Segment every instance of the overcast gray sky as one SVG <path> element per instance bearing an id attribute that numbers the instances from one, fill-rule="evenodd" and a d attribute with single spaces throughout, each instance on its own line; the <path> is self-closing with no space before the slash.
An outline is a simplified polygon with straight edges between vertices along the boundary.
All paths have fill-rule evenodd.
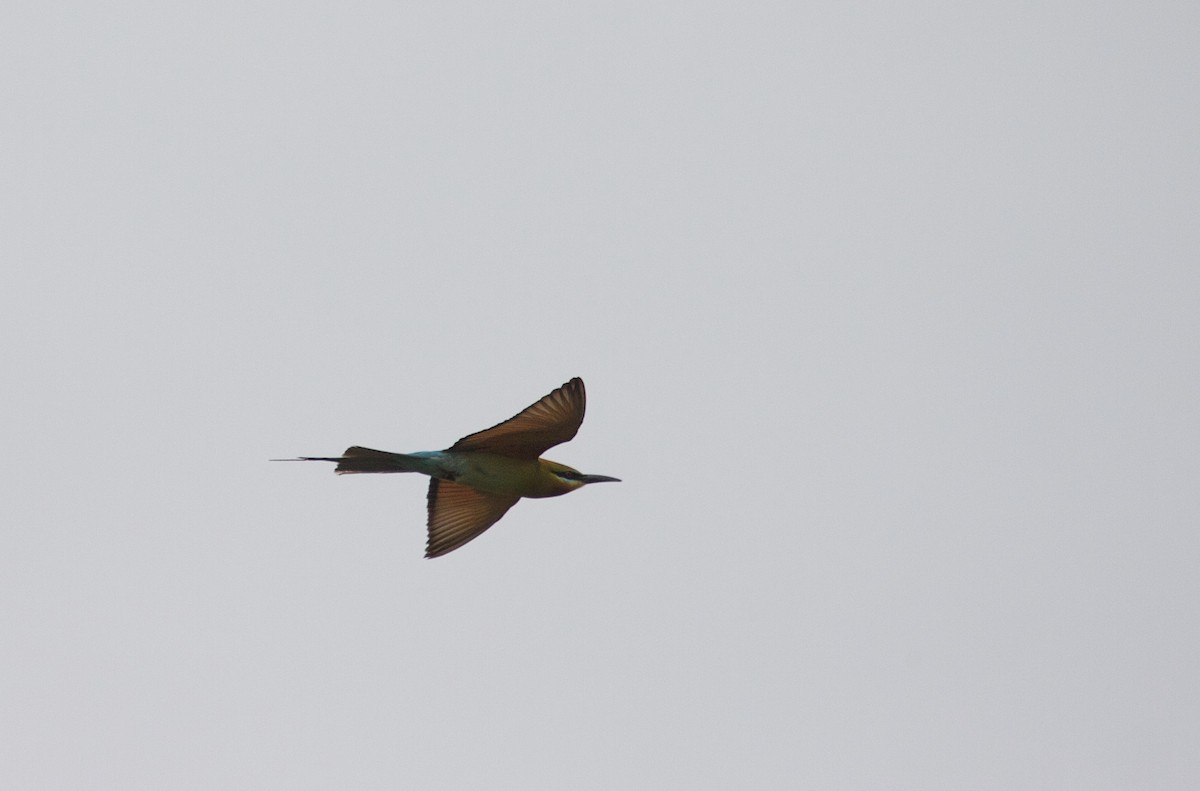
<path id="1" fill-rule="evenodd" d="M 0 536 L 0 787 L 17 789 L 1192 789 L 1200 787 L 1198 528 L 1200 420 L 1200 7 L 1193 3 L 171 3 L 8 2 L 0 13 L 0 330 L 3 526 Z M 269 457 L 337 453 L 351 443 L 404 451 L 438 448 L 507 417 L 576 374 L 588 382 L 589 414 L 577 439 L 548 456 L 625 482 L 520 505 L 481 539 L 440 560 L 423 560 L 425 478 L 333 475 L 328 465 L 268 464 Z"/>

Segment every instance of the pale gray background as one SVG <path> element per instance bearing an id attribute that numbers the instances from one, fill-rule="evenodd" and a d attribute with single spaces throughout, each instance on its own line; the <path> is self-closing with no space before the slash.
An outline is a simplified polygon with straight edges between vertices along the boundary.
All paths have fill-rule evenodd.
<path id="1" fill-rule="evenodd" d="M 3 521 L 0 543 L 0 787 L 11 789 L 1191 789 L 1200 787 L 1197 561 L 1200 320 L 1200 7 L 1195 3 L 603 3 L 8 3 L 1 14 Z M 575 374 L 588 381 L 591 411 L 578 438 L 550 457 L 626 481 L 516 508 L 485 537 L 444 559 L 424 561 L 424 478 L 334 476 L 327 465 L 267 464 L 272 456 L 337 453 L 352 442 L 399 450 L 435 449 L 509 416 Z"/>

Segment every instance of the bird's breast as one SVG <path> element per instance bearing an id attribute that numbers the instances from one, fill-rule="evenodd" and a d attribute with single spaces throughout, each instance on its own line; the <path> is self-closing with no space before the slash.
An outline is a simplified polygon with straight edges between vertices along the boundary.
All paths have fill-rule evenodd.
<path id="1" fill-rule="evenodd" d="M 526 460 L 484 453 L 448 453 L 451 458 L 451 467 L 456 482 L 483 492 L 500 495 L 522 497 L 543 497 L 548 495 L 540 466 L 536 460 Z"/>

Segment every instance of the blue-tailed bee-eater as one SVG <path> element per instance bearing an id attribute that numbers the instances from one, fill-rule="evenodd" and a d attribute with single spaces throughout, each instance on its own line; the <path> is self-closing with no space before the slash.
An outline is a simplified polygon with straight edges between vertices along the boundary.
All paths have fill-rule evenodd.
<path id="1" fill-rule="evenodd" d="M 493 525 L 522 497 L 539 498 L 563 495 L 590 483 L 620 480 L 614 477 L 584 474 L 566 465 L 540 458 L 547 449 L 574 438 L 584 418 L 586 401 L 584 382 L 577 376 L 509 419 L 490 428 L 465 436 L 446 450 L 403 454 L 352 446 L 339 457 L 301 457 L 294 460 L 337 462 L 337 474 L 417 472 L 431 477 L 427 496 L 428 524 L 427 558 L 439 557 L 471 541 Z"/>

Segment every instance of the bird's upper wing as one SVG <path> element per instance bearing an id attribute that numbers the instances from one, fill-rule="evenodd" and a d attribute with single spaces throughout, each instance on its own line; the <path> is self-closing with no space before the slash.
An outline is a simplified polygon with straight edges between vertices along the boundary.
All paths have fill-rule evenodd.
<path id="1" fill-rule="evenodd" d="M 509 419 L 492 427 L 462 438 L 451 447 L 449 451 L 477 451 L 522 458 L 537 458 L 549 448 L 572 439 L 576 434 L 584 418 L 586 399 L 583 381 L 577 376 Z"/>
<path id="2" fill-rule="evenodd" d="M 454 482 L 433 478 L 430 482 L 428 493 L 428 536 L 426 558 L 436 557 L 450 552 L 475 538 L 496 522 L 516 503 L 519 498 L 485 493 Z"/>

